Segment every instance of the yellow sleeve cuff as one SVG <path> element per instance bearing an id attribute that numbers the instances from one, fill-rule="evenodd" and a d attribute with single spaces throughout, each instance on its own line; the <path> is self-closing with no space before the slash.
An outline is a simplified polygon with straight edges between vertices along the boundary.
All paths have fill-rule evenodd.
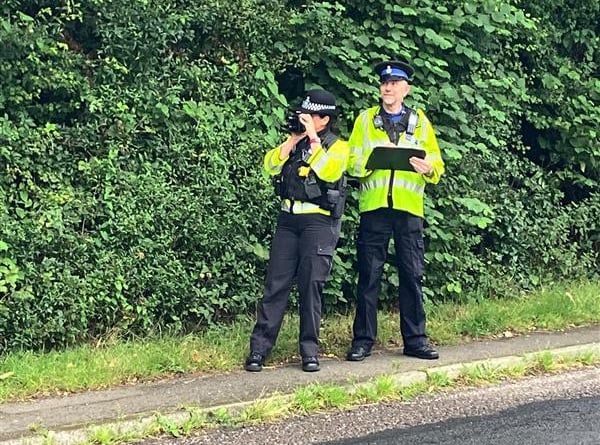
<path id="1" fill-rule="evenodd" d="M 284 158 L 285 159 L 280 159 L 281 149 L 280 145 L 279 146 L 275 148 L 271 161 L 274 166 L 281 166 L 287 161 L 288 157 Z"/>

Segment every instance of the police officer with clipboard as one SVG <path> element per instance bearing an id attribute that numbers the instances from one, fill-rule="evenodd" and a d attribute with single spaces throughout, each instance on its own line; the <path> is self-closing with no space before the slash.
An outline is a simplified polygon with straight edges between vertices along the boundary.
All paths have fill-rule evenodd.
<path id="1" fill-rule="evenodd" d="M 438 359 L 438 353 L 429 343 L 426 333 L 426 319 L 423 304 L 422 283 L 424 264 L 423 218 L 423 205 L 425 185 L 438 183 L 444 171 L 444 165 L 432 125 L 421 110 L 410 108 L 403 103 L 410 90 L 410 79 L 415 69 L 404 60 L 389 60 L 376 65 L 374 70 L 379 79 L 380 104 L 362 112 L 355 121 L 352 133 L 348 141 L 350 148 L 349 174 L 360 179 L 359 206 L 360 217 L 357 245 L 357 256 L 359 272 L 356 313 L 353 325 L 353 338 L 351 347 L 347 354 L 347 361 L 361 361 L 370 355 L 377 336 L 377 307 L 380 281 L 387 255 L 390 238 L 394 238 L 399 279 L 400 328 L 404 346 L 403 354 L 423 359 Z M 408 158 L 409 168 L 405 170 L 383 169 L 368 169 L 367 164 L 375 147 L 389 146 L 389 150 L 402 150 L 398 145 L 424 151 L 425 157 L 413 156 Z"/>

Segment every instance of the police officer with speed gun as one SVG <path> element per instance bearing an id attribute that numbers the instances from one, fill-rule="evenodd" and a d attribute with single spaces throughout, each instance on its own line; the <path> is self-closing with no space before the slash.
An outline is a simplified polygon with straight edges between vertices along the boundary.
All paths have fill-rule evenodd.
<path id="1" fill-rule="evenodd" d="M 326 279 L 331 270 L 333 256 L 339 237 L 345 198 L 345 173 L 349 155 L 348 145 L 333 130 L 337 109 L 335 97 L 325 90 L 316 89 L 307 92 L 300 107 L 288 117 L 289 137 L 279 146 L 267 152 L 264 158 L 264 168 L 273 179 L 276 194 L 281 198 L 281 209 L 271 247 L 264 294 L 257 308 L 257 320 L 250 337 L 250 353 L 245 362 L 245 370 L 253 372 L 260 372 L 275 343 L 283 320 L 294 278 L 296 278 L 299 296 L 300 329 L 299 334 L 299 352 L 302 358 L 302 369 L 307 372 L 320 371 L 318 355 L 322 304 L 322 293 Z"/>

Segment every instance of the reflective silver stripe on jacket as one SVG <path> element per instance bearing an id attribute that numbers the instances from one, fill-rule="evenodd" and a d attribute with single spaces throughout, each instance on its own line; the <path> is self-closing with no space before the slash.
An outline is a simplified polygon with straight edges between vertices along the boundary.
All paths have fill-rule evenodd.
<path id="1" fill-rule="evenodd" d="M 328 150 L 327 153 L 322 153 L 317 161 L 311 164 L 311 168 L 316 171 L 320 171 L 323 167 L 324 168 L 328 161 L 332 159 L 336 159 L 341 161 L 345 161 L 345 156 L 340 153 L 330 153 Z"/>
<path id="2" fill-rule="evenodd" d="M 429 122 L 427 118 L 424 118 L 422 121 L 422 126 L 420 135 L 420 139 L 421 145 L 425 145 L 427 133 L 427 125 L 429 125 Z"/>
<path id="3" fill-rule="evenodd" d="M 322 209 L 317 205 L 313 203 L 308 202 L 294 201 L 292 205 L 289 199 L 283 199 L 281 205 L 281 209 L 286 212 L 295 214 L 310 213 L 323 213 L 328 211 Z"/>
<path id="4" fill-rule="evenodd" d="M 393 188 L 401 188 L 418 194 L 423 195 L 425 190 L 425 185 L 419 184 L 413 182 L 398 178 L 394 178 L 393 184 Z M 380 189 L 386 189 L 389 182 L 388 178 L 381 178 L 373 180 L 367 180 L 360 185 L 360 192 L 366 192 L 371 190 Z"/>
<path id="5" fill-rule="evenodd" d="M 414 134 L 418 120 L 418 116 L 416 111 L 411 111 L 409 117 L 407 128 L 406 132 L 412 136 Z"/>
<path id="6" fill-rule="evenodd" d="M 364 163 L 365 157 L 365 148 L 368 147 L 365 143 L 365 139 L 368 144 L 368 138 L 365 137 L 366 131 L 368 128 L 368 113 L 364 112 L 361 116 L 361 124 L 363 128 L 363 145 L 359 147 L 351 146 L 350 148 L 352 155 L 356 155 L 355 163 L 354 163 L 352 170 L 348 173 L 355 176 L 361 176 L 361 167 Z"/>

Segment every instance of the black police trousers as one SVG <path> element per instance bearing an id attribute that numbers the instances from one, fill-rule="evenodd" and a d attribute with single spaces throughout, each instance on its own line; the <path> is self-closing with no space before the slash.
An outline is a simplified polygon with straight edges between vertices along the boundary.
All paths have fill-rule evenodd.
<path id="1" fill-rule="evenodd" d="M 400 329 L 405 347 L 418 347 L 427 343 L 425 328 L 426 320 L 423 306 L 422 283 L 424 263 L 423 221 L 420 217 L 398 210 L 383 208 L 361 214 L 358 232 L 357 255 L 359 276 L 358 280 L 356 313 L 353 325 L 353 347 L 363 346 L 369 351 L 375 342 L 377 334 L 377 318 L 378 296 L 380 289 L 380 281 L 387 255 L 389 242 L 393 235 L 394 240 L 399 278 L 399 293 Z"/>
<path id="2" fill-rule="evenodd" d="M 296 278 L 298 287 L 300 323 L 299 336 L 299 352 L 302 357 L 317 357 L 322 305 L 322 292 L 327 277 L 331 270 L 333 254 L 340 234 L 340 219 L 336 219 L 320 214 L 292 214 L 282 211 L 278 217 L 277 226 L 272 243 L 263 297 L 257 306 L 257 320 L 250 338 L 250 350 L 265 356 L 269 355 L 275 343 L 280 330 L 294 278 Z"/>

